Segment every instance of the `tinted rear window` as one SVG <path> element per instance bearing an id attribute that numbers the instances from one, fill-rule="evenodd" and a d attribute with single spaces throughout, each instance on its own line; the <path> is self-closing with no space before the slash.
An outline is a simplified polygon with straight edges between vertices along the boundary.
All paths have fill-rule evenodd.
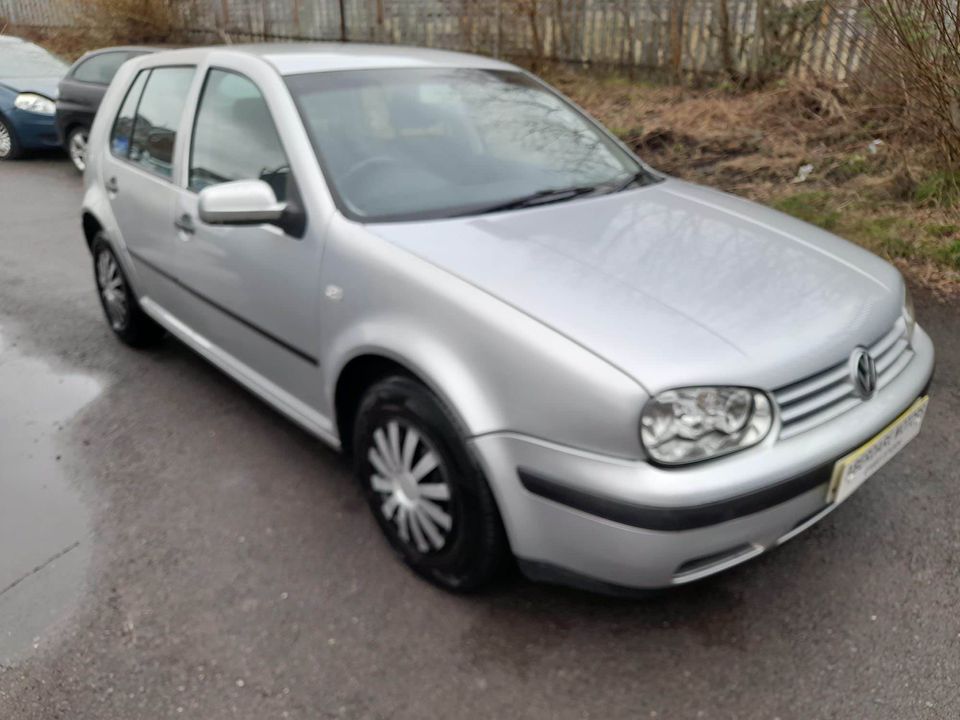
<path id="1" fill-rule="evenodd" d="M 120 67 L 131 55 L 126 52 L 111 52 L 94 56 L 81 63 L 74 71 L 72 76 L 76 81 L 108 85 Z"/>

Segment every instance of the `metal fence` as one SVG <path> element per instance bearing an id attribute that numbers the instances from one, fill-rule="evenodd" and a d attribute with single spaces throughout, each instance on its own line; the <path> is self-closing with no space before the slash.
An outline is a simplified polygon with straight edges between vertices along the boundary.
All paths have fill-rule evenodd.
<path id="1" fill-rule="evenodd" d="M 533 57 L 579 63 L 593 63 L 708 74 L 732 68 L 747 69 L 752 60 L 761 5 L 769 6 L 770 0 L 150 0 L 171 5 L 181 31 L 206 42 L 280 39 L 369 41 L 446 48 L 506 57 Z M 787 71 L 842 80 L 864 63 L 872 35 L 858 18 L 855 0 L 835 1 L 819 5 Z M 12 24 L 45 27 L 96 25 L 98 19 L 81 0 L 0 0 L 0 16 Z M 795 7 L 811 0 L 780 0 L 780 7 Z"/>

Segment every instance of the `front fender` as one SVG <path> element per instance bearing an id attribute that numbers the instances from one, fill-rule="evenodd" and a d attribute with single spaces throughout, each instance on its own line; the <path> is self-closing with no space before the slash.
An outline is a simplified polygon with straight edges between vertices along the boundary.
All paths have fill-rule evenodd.
<path id="1" fill-rule="evenodd" d="M 586 450 L 633 458 L 641 456 L 638 434 L 639 414 L 648 395 L 634 379 L 577 343 L 483 291 L 372 234 L 338 215 L 331 223 L 322 268 L 323 287 L 341 290 L 325 301 L 322 312 L 324 396 L 332 413 L 337 378 L 350 360 L 364 354 L 381 355 L 400 363 L 430 386 L 458 414 L 471 437 L 500 432 L 519 433 Z"/>
<path id="2" fill-rule="evenodd" d="M 506 427 L 506 420 L 503 413 L 485 392 L 475 376 L 461 358 L 430 331 L 426 323 L 421 323 L 412 318 L 389 312 L 366 320 L 343 331 L 333 340 L 325 366 L 325 396 L 333 401 L 337 382 L 346 366 L 353 360 L 362 356 L 377 356 L 389 359 L 404 367 L 419 378 L 455 412 L 472 435 L 483 434 L 485 428 Z M 411 344 L 410 337 L 418 337 L 417 342 Z"/>

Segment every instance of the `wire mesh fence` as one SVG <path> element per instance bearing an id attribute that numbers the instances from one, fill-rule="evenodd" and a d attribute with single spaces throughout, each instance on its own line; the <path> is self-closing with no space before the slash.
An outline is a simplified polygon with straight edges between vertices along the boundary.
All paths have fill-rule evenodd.
<path id="1" fill-rule="evenodd" d="M 865 63 L 872 37 L 869 26 L 860 18 L 856 0 L 530 0 L 150 0 L 168 5 L 179 32 L 202 41 L 314 40 L 394 43 L 460 50 L 491 55 L 644 68 L 682 73 L 748 73 L 759 61 L 784 63 L 780 74 L 812 74 L 834 80 L 843 80 Z M 89 0 L 0 0 L 0 16 L 12 25 L 47 27 L 96 26 L 99 17 L 89 11 Z"/>

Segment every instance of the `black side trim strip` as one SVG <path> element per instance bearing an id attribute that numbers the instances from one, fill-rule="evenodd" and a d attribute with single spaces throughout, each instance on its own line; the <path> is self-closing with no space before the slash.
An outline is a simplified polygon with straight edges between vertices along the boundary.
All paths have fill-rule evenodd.
<path id="1" fill-rule="evenodd" d="M 569 487 L 523 468 L 517 469 L 521 483 L 531 493 L 593 515 L 634 527 L 663 531 L 682 531 L 715 525 L 773 507 L 830 481 L 834 462 L 829 462 L 802 474 L 771 486 L 725 500 L 696 506 L 670 508 L 638 505 L 602 497 Z"/>
<path id="2" fill-rule="evenodd" d="M 533 581 L 574 588 L 612 597 L 636 599 L 649 599 L 668 592 L 670 588 L 636 588 L 606 582 L 551 563 L 526 559 L 521 557 L 516 558 L 518 567 L 525 576 Z"/>
<path id="3" fill-rule="evenodd" d="M 128 248 L 128 252 L 136 260 L 190 294 L 253 331 L 283 348 L 308 363 L 319 367 L 319 360 L 315 357 L 283 340 L 223 306 L 184 283 L 176 277 L 147 260 L 140 254 Z"/>

